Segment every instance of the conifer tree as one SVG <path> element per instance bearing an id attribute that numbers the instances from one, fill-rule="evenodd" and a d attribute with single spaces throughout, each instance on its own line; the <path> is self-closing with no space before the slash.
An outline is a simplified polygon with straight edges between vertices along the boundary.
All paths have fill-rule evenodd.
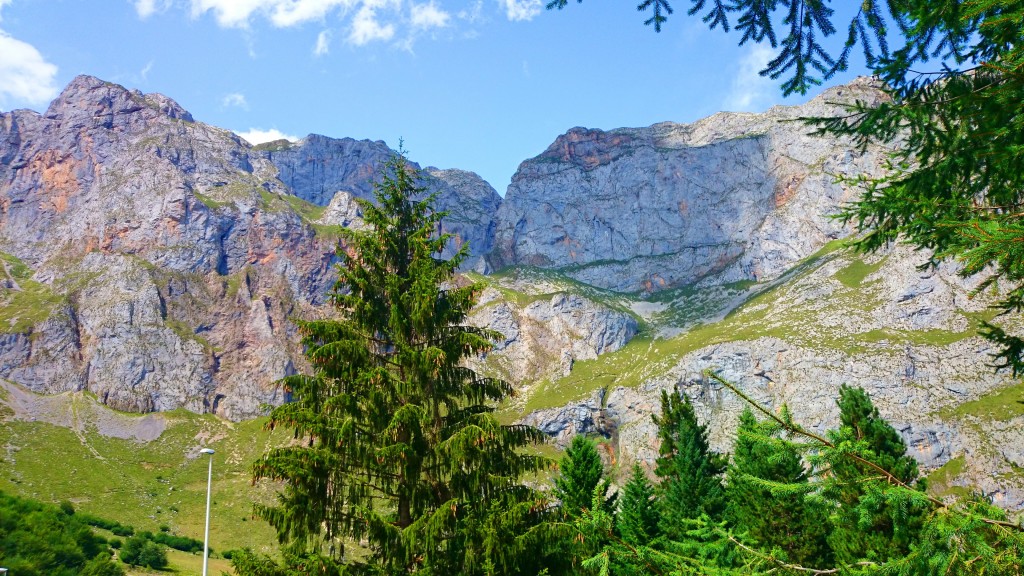
<path id="1" fill-rule="evenodd" d="M 375 186 L 376 203 L 361 201 L 367 231 L 342 230 L 344 244 L 338 282 L 330 299 L 337 317 L 298 323 L 313 372 L 283 379 L 295 400 L 273 410 L 269 426 L 290 428 L 302 443 L 273 450 L 254 466 L 254 477 L 282 483 L 276 505 L 257 507 L 257 513 L 275 528 L 293 565 L 281 571 L 303 573 L 301 566 L 317 565 L 324 574 L 351 570 L 376 574 L 499 574 L 535 573 L 543 558 L 544 541 L 524 554 L 529 535 L 546 509 L 535 492 L 518 481 L 521 475 L 550 465 L 548 459 L 522 453 L 521 447 L 542 441 L 542 434 L 532 427 L 501 425 L 493 414 L 494 404 L 512 393 L 509 383 L 479 376 L 461 363 L 465 357 L 487 351 L 495 334 L 464 324 L 480 286 L 455 282 L 453 276 L 466 254 L 466 245 L 447 262 L 439 257 L 450 235 L 438 233 L 443 213 L 433 211 L 434 197 L 418 186 L 419 175 L 399 155 L 385 165 L 380 183 Z M 274 573 L 271 562 L 244 555 L 240 563 L 258 573 Z M 346 552 L 362 540 L 368 549 L 357 556 Z"/>
<path id="2" fill-rule="evenodd" d="M 838 448 L 835 452 L 857 454 L 860 459 L 838 458 L 830 462 L 831 468 L 824 482 L 824 493 L 837 503 L 833 516 L 833 527 L 828 540 L 840 562 L 851 563 L 862 560 L 881 562 L 906 555 L 921 527 L 926 510 L 919 504 L 903 499 L 893 500 L 887 483 L 868 480 L 877 479 L 877 468 L 865 464 L 866 460 L 887 471 L 904 484 L 911 485 L 919 478 L 916 460 L 906 454 L 906 446 L 893 427 L 882 418 L 864 390 L 843 385 L 838 402 L 840 409 L 840 428 L 829 432 L 828 438 Z"/>
<path id="3" fill-rule="evenodd" d="M 758 422 L 748 406 L 740 416 L 732 463 L 727 474 L 726 494 L 727 504 L 726 516 L 734 530 L 742 534 L 754 545 L 764 550 L 777 550 L 783 552 L 782 559 L 809 567 L 825 567 L 831 565 L 831 552 L 825 540 L 826 532 L 821 528 L 828 522 L 823 506 L 808 498 L 808 493 L 813 489 L 796 445 L 780 437 L 781 427 L 772 421 Z M 787 409 L 783 407 L 783 420 L 788 419 Z"/>
<path id="4" fill-rule="evenodd" d="M 561 475 L 555 479 L 554 495 L 561 501 L 561 507 L 565 515 L 571 517 L 579 516 L 583 511 L 591 508 L 596 489 L 604 499 L 604 508 L 613 511 L 616 498 L 615 494 L 609 495 L 610 483 L 604 476 L 604 467 L 594 441 L 581 435 L 576 435 L 560 461 Z"/>
<path id="5" fill-rule="evenodd" d="M 633 546 L 649 544 L 660 535 L 660 513 L 655 497 L 655 488 L 651 483 L 639 464 L 635 464 L 629 481 L 624 486 L 616 520 L 616 527 L 623 541 Z"/>
<path id="6" fill-rule="evenodd" d="M 661 400 L 661 415 L 652 415 L 654 422 L 658 427 L 658 436 L 661 442 L 654 472 L 660 479 L 659 491 L 662 507 L 661 515 L 662 531 L 672 540 L 683 540 L 687 522 L 705 515 L 713 519 L 720 518 L 724 505 L 724 494 L 721 476 L 726 469 L 727 459 L 722 455 L 710 449 L 707 438 L 707 426 L 698 424 L 693 406 L 688 397 L 682 396 L 676 390 L 670 395 L 663 390 Z"/>

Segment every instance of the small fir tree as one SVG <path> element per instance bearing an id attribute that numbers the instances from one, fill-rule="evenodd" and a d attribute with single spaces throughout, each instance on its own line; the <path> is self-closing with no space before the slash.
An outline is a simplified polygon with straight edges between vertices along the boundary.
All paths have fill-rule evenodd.
<path id="1" fill-rule="evenodd" d="M 635 464 L 629 481 L 624 486 L 616 520 L 616 527 L 623 541 L 631 546 L 647 545 L 660 535 L 660 514 L 655 495 L 655 487 L 649 480 L 646 474 L 639 465 Z"/>
<path id="2" fill-rule="evenodd" d="M 753 545 L 761 549 L 779 551 L 783 560 L 810 567 L 824 567 L 832 565 L 832 554 L 825 539 L 826 533 L 821 527 L 827 525 L 827 516 L 822 505 L 808 496 L 812 488 L 797 445 L 780 437 L 781 427 L 774 421 L 758 422 L 749 407 L 740 416 L 732 463 L 727 474 L 726 494 L 727 504 L 726 516 L 734 530 L 743 535 Z M 787 407 L 783 407 L 783 420 L 789 420 Z"/>
<path id="3" fill-rule="evenodd" d="M 877 482 L 879 467 L 908 486 L 918 479 L 917 461 L 906 455 L 906 445 L 892 426 L 881 417 L 864 390 L 843 385 L 838 402 L 840 410 L 840 428 L 829 432 L 828 439 L 839 448 L 835 452 L 856 454 L 858 458 L 836 458 L 830 462 L 831 472 L 825 479 L 825 494 L 837 503 L 833 516 L 833 528 L 829 536 L 829 542 L 840 562 L 849 563 L 864 560 L 879 562 L 905 556 L 921 527 L 927 509 L 914 500 L 893 499 L 887 482 Z"/>
<path id="4" fill-rule="evenodd" d="M 595 490 L 603 497 L 604 509 L 613 510 L 616 498 L 615 494 L 609 495 L 610 483 L 604 476 L 604 467 L 594 441 L 581 435 L 576 435 L 560 461 L 560 475 L 555 480 L 554 496 L 561 501 L 561 506 L 564 516 L 577 517 L 585 510 L 591 509 Z"/>
<path id="5" fill-rule="evenodd" d="M 698 423 L 693 406 L 688 397 L 682 396 L 675 390 L 671 395 L 663 391 L 661 401 L 661 415 L 651 416 L 658 427 L 658 436 L 661 442 L 659 449 L 660 456 L 656 461 L 655 474 L 661 479 L 659 490 L 662 506 L 661 519 L 663 533 L 673 540 L 681 540 L 685 538 L 687 522 L 705 515 L 712 519 L 719 519 L 724 505 L 724 494 L 721 477 L 726 468 L 727 460 L 724 456 L 710 449 L 707 438 L 707 427 Z"/>
<path id="6" fill-rule="evenodd" d="M 519 481 L 520 475 L 550 466 L 548 459 L 522 453 L 520 448 L 544 439 L 533 427 L 501 425 L 493 414 L 494 404 L 512 393 L 509 383 L 480 376 L 463 365 L 463 358 L 489 350 L 494 333 L 464 324 L 480 286 L 454 282 L 455 271 L 466 255 L 466 245 L 447 262 L 439 257 L 450 235 L 437 233 L 443 213 L 433 211 L 434 198 L 417 185 L 419 176 L 400 155 L 386 164 L 374 203 L 360 201 L 368 231 L 342 230 L 344 245 L 338 283 L 331 298 L 338 318 L 298 323 L 314 373 L 286 378 L 283 383 L 291 389 L 295 400 L 272 411 L 270 425 L 290 428 L 303 443 L 271 451 L 253 467 L 255 478 L 282 482 L 277 504 L 256 509 L 277 531 L 295 570 L 315 564 L 326 574 L 349 569 L 373 573 L 472 574 L 538 572 L 547 542 L 526 540 L 546 510 L 538 495 Z M 273 563 L 243 555 L 236 565 L 241 573 L 271 572 Z M 365 541 L 368 550 L 358 556 L 346 554 L 349 546 Z"/>

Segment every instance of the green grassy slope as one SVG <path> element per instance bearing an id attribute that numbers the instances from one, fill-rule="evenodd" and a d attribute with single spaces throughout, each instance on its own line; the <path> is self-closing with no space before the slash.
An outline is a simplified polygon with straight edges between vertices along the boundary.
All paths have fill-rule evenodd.
<path id="1" fill-rule="evenodd" d="M 147 442 L 104 436 L 85 416 L 80 422 L 82 431 L 39 421 L 15 421 L 9 408 L 0 424 L 0 489 L 49 502 L 69 500 L 80 510 L 127 524 L 139 530 L 158 531 L 161 525 L 167 525 L 173 533 L 203 539 L 207 462 L 198 453 L 200 446 L 214 447 L 211 546 L 219 551 L 248 546 L 268 552 L 275 549 L 273 532 L 264 522 L 251 518 L 252 503 L 270 498 L 268 487 L 252 487 L 249 467 L 264 451 L 288 441 L 286 434 L 263 431 L 263 419 L 234 424 L 209 415 L 196 415 L 181 410 L 163 414 L 166 428 L 158 439 Z M 118 413 L 97 405 L 91 397 L 78 393 L 65 396 L 78 412 L 122 419 L 126 423 L 143 416 Z"/>

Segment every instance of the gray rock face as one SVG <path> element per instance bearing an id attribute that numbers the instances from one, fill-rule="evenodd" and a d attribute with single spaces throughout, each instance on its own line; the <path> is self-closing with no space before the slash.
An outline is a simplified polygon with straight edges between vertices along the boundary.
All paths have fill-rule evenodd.
<path id="1" fill-rule="evenodd" d="M 570 374 L 574 361 L 595 359 L 599 355 L 621 349 L 638 333 L 638 323 L 631 315 L 608 308 L 579 295 L 562 293 L 546 296 L 525 305 L 505 298 L 495 288 L 487 288 L 483 293 L 477 308 L 469 319 L 472 324 L 496 331 L 503 335 L 487 358 L 471 362 L 475 368 L 484 371 L 497 371 L 498 375 L 523 388 L 545 378 Z"/>
<path id="2" fill-rule="evenodd" d="M 775 277 L 828 241 L 849 232 L 828 217 L 840 203 L 853 198 L 836 180 L 835 176 L 875 170 L 881 160 L 877 149 L 852 153 L 849 143 L 808 136 L 810 129 L 798 122 L 781 122 L 804 116 L 836 114 L 839 109 L 832 100 L 876 100 L 881 96 L 866 81 L 828 91 L 801 107 L 776 107 L 763 114 L 718 114 L 690 125 L 663 123 L 646 128 L 604 131 L 575 128 L 558 138 L 543 154 L 520 165 L 500 209 L 492 259 L 494 266 L 526 265 L 557 269 L 591 285 L 623 291 L 655 291 L 717 277 L 717 281 L 762 280 Z"/>
<path id="3" fill-rule="evenodd" d="M 313 204 L 324 206 L 330 202 L 336 192 L 342 190 L 349 191 L 362 198 L 370 199 L 373 195 L 373 184 L 378 175 L 379 167 L 396 153 L 383 142 L 347 138 L 337 139 L 311 134 L 297 143 L 283 145 L 278 149 L 264 152 L 266 158 L 278 169 L 279 179 L 297 196 Z"/>
<path id="4" fill-rule="evenodd" d="M 442 257 L 449 258 L 464 244 L 469 243 L 469 255 L 460 268 L 464 270 L 474 270 L 483 274 L 490 271 L 485 256 L 492 250 L 498 210 L 501 204 L 501 198 L 493 188 L 475 173 L 454 169 L 443 170 L 429 166 L 425 171 L 433 179 L 427 184 L 431 189 L 437 191 L 437 207 L 450 213 L 442 222 L 442 231 L 453 235 L 451 242 L 447 245 Z"/>
<path id="5" fill-rule="evenodd" d="M 341 191 L 372 201 L 374 183 L 378 181 L 382 164 L 398 153 L 380 141 L 336 139 L 318 135 L 310 135 L 295 144 L 282 144 L 262 153 L 277 168 L 280 180 L 297 196 L 315 205 L 328 207 Z M 443 221 L 443 231 L 454 235 L 443 256 L 449 258 L 465 243 L 469 242 L 469 256 L 461 269 L 484 272 L 488 270 L 484 257 L 491 249 L 495 230 L 495 216 L 502 199 L 491 186 L 474 173 L 455 169 L 443 170 L 429 166 L 424 172 L 428 178 L 422 184 L 437 195 L 436 208 L 450 213 Z M 411 166 L 420 167 L 414 161 Z"/>
<path id="6" fill-rule="evenodd" d="M 253 148 L 228 131 L 196 122 L 187 111 L 165 96 L 134 91 L 84 75 L 75 79 L 42 115 L 24 109 L 0 115 L 0 247 L 6 268 L 15 262 L 29 272 L 17 281 L 7 272 L 0 305 L 10 310 L 11 326 L 0 326 L 0 376 L 42 393 L 87 389 L 115 408 L 137 411 L 167 410 L 179 407 L 240 419 L 259 413 L 263 403 L 281 403 L 284 394 L 274 382 L 305 364 L 291 317 L 313 315 L 334 282 L 336 236 L 321 234 L 322 224 L 359 225 L 358 207 L 342 195 L 314 222 L 310 211 L 293 193 L 327 205 L 339 187 L 367 194 L 378 163 L 392 154 L 383 144 L 311 137 L 295 149 L 275 152 Z M 487 205 L 486 184 L 468 173 L 451 173 L 440 194 L 451 206 Z M 476 239 L 465 217 L 453 230 Z M 462 191 L 469 192 L 473 201 L 462 202 Z"/>

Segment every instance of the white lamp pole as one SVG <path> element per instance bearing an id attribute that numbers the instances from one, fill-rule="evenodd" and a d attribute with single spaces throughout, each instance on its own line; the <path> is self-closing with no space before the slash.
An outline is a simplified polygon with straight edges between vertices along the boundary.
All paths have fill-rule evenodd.
<path id="1" fill-rule="evenodd" d="M 209 455 L 208 478 L 206 505 L 204 544 L 203 567 L 202 576 L 207 576 L 207 571 L 209 543 L 210 509 L 212 478 L 212 455 L 216 452 L 212 449 L 208 448 L 204 448 L 199 451 L 203 454 Z"/>

